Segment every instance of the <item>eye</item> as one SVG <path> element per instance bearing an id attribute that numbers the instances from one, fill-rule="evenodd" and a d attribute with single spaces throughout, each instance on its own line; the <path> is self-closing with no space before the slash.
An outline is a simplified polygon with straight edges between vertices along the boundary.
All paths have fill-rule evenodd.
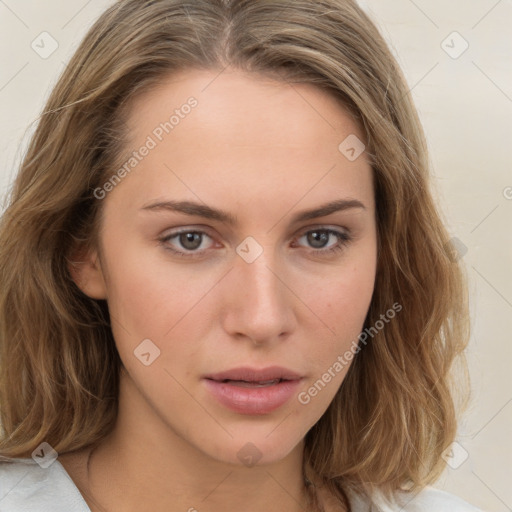
<path id="1" fill-rule="evenodd" d="M 205 238 L 212 240 L 210 236 L 203 231 L 189 230 L 183 230 L 183 231 L 171 234 L 159 239 L 165 249 L 170 251 L 175 254 L 185 257 L 194 257 L 201 256 L 207 248 L 203 246 Z M 178 245 L 178 248 L 174 247 L 170 242 L 176 238 L 175 244 Z"/>
<path id="2" fill-rule="evenodd" d="M 312 252 L 316 254 L 331 254 L 343 250 L 347 244 L 351 241 L 351 237 L 347 233 L 327 228 L 318 228 L 316 229 L 307 231 L 298 239 L 299 241 L 303 239 L 315 249 Z M 330 240 L 334 242 L 333 244 L 329 245 L 328 244 Z"/>
<path id="3" fill-rule="evenodd" d="M 182 257 L 195 258 L 202 257 L 207 250 L 213 246 L 214 243 L 206 244 L 207 239 L 214 241 L 206 232 L 198 230 L 191 230 L 189 229 L 169 234 L 159 240 L 164 249 L 171 252 L 176 255 Z M 350 235 L 344 232 L 328 228 L 317 228 L 306 231 L 297 239 L 300 242 L 303 238 L 312 248 L 311 253 L 317 255 L 323 255 L 327 256 L 342 250 L 349 244 L 352 239 Z M 329 245 L 329 241 L 334 242 Z"/>

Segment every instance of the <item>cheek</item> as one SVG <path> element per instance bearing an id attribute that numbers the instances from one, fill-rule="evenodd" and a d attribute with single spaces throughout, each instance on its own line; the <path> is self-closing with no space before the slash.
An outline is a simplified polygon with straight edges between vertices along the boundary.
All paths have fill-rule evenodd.
<path id="1" fill-rule="evenodd" d="M 159 279 L 155 272 L 146 265 L 128 265 L 120 261 L 118 268 L 111 275 L 112 279 L 109 288 L 109 308 L 112 314 L 117 316 L 118 322 L 129 332 L 141 334 L 148 337 L 158 335 L 164 326 L 164 321 L 171 326 L 172 319 L 167 316 L 169 312 L 173 310 L 177 300 L 175 291 L 171 293 L 171 285 L 165 280 Z"/>
<path id="2" fill-rule="evenodd" d="M 359 336 L 364 326 L 364 322 L 370 305 L 374 289 L 375 277 L 375 259 L 370 256 L 359 259 L 355 262 L 332 270 L 328 279 L 308 280 L 303 286 L 302 296 L 307 298 L 306 303 L 316 315 L 315 321 L 317 328 L 315 338 L 315 347 L 310 356 L 315 360 L 316 374 L 321 374 L 335 362 L 339 356 L 356 349 Z M 318 330 L 318 319 L 325 328 Z M 348 354 L 347 362 L 353 361 L 352 354 Z M 348 363 L 345 368 L 342 375 L 348 370 Z M 325 334 L 319 337 L 320 332 Z"/>
<path id="3" fill-rule="evenodd" d="M 124 328 L 122 335 L 126 338 L 126 331 L 140 336 L 160 338 L 185 314 L 188 309 L 207 293 L 215 277 L 195 270 L 193 265 L 177 264 L 167 257 L 164 248 L 151 244 L 138 242 L 133 234 L 128 232 L 122 234 L 119 230 L 119 235 L 111 237 L 105 248 L 105 253 L 108 264 L 108 273 L 109 309 L 116 318 L 118 326 Z"/>
<path id="4" fill-rule="evenodd" d="M 306 286 L 304 291 L 307 301 L 325 324 L 330 327 L 332 335 L 342 336 L 346 333 L 352 333 L 356 330 L 361 329 L 369 307 L 373 293 L 375 278 L 375 266 L 371 262 L 367 265 L 363 261 L 337 269 L 333 269 L 328 279 L 317 281 L 311 280 Z"/>
<path id="5" fill-rule="evenodd" d="M 349 266 L 334 273 L 327 286 L 322 288 L 310 286 L 311 291 L 308 300 L 317 315 L 330 330 L 310 329 L 309 343 L 304 347 L 311 370 L 310 377 L 301 390 L 298 396 L 298 401 L 307 413 L 313 425 L 325 411 L 334 398 L 357 354 L 359 340 L 374 289 L 374 268 L 371 262 L 367 267 L 363 264 Z M 318 336 L 318 332 L 326 332 L 326 336 Z"/>
<path id="6" fill-rule="evenodd" d="M 201 301 L 212 287 L 216 276 L 206 276 L 202 273 L 192 271 L 192 266 L 171 264 L 163 257 L 151 259 L 150 251 L 126 247 L 125 253 L 115 260 L 115 264 L 109 273 L 109 308 L 113 335 L 124 367 L 148 397 L 160 396 L 181 409 L 185 407 L 179 400 L 179 387 L 164 369 L 175 375 L 191 372 L 186 363 L 197 360 L 201 345 L 190 340 L 201 340 L 209 322 L 207 307 L 208 300 Z M 150 367 L 143 366 L 141 355 L 150 352 Z"/>

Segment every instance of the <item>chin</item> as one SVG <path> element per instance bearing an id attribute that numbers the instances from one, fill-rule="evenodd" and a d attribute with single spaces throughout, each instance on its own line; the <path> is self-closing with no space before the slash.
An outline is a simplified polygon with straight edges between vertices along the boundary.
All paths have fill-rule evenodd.
<path id="1" fill-rule="evenodd" d="M 270 428 L 261 429 L 257 434 L 253 429 L 246 431 L 226 440 L 226 444 L 218 446 L 212 450 L 208 450 L 209 455 L 219 461 L 241 467 L 250 467 L 274 464 L 286 458 L 295 449 L 302 449 L 302 443 L 303 437 L 296 440 L 291 432 L 282 431 L 279 434 L 271 431 L 277 428 L 275 424 Z"/>

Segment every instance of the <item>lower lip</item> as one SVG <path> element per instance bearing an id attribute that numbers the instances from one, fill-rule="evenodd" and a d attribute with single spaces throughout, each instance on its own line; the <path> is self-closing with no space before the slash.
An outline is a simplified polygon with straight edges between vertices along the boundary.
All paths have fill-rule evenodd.
<path id="1" fill-rule="evenodd" d="M 295 394 L 302 379 L 283 381 L 273 385 L 258 387 L 243 387 L 237 386 L 228 382 L 221 382 L 208 379 L 204 379 L 205 384 L 209 390 L 222 405 L 240 414 L 267 414 L 277 409 L 282 406 Z"/>

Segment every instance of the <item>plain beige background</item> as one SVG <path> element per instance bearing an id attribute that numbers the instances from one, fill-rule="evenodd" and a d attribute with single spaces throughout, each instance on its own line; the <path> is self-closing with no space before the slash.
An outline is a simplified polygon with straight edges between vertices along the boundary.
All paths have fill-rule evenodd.
<path id="1" fill-rule="evenodd" d="M 512 276 L 509 270 L 512 262 L 512 170 L 510 154 L 512 143 L 512 0 L 430 0 L 365 0 L 360 2 L 378 24 L 403 68 L 426 131 L 433 165 L 434 185 L 451 234 L 467 269 L 470 282 L 473 331 L 468 354 L 473 385 L 473 399 L 469 410 L 461 421 L 457 442 L 448 457 L 449 467 L 436 485 L 490 512 L 512 511 L 512 388 L 511 384 Z M 46 0 L 0 0 L 0 192 L 3 198 L 8 190 L 24 147 L 33 128 L 26 130 L 39 113 L 54 83 L 89 26 L 112 1 L 108 0 Z M 47 31 L 59 46 L 50 56 L 40 55 L 30 46 L 42 39 Z M 46 43 L 46 51 L 53 49 Z"/>

